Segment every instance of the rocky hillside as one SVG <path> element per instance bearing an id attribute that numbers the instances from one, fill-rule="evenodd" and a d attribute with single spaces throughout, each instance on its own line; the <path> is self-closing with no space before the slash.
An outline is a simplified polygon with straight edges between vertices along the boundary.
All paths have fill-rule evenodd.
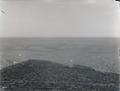
<path id="1" fill-rule="evenodd" d="M 60 64 L 48 61 L 42 60 L 29 60 L 24 62 L 23 62 L 4 68 L 0 71 L 1 77 L 1 84 L 0 82 L 1 91 L 4 89 L 4 91 L 119 91 L 118 85 L 119 83 L 119 75 L 114 73 L 105 73 L 97 71 L 89 67 L 78 65 L 74 65 L 71 67 L 67 65 Z"/>

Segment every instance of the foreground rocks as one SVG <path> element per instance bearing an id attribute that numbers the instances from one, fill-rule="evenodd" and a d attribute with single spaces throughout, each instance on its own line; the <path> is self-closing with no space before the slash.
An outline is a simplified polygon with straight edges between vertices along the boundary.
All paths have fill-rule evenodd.
<path id="1" fill-rule="evenodd" d="M 89 67 L 78 65 L 74 65 L 71 67 L 70 67 L 67 65 L 60 64 L 42 60 L 28 60 L 28 61 L 16 64 L 5 68 L 0 71 L 1 77 L 0 87 L 1 89 L 0 91 L 4 90 L 5 91 L 119 91 L 119 75 L 114 73 L 105 73 L 97 71 Z"/>

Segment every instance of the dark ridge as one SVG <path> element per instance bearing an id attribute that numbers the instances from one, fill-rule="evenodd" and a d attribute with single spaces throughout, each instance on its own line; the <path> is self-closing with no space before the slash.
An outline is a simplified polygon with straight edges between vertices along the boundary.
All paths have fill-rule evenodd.
<path id="1" fill-rule="evenodd" d="M 75 65 L 71 67 L 70 66 L 52 62 L 51 61 L 39 60 L 30 59 L 30 60 L 23 62 L 4 68 L 1 70 L 0 71 L 1 77 L 0 88 L 3 89 L 5 90 L 3 91 L 119 91 L 119 75 L 114 73 L 106 73 L 100 72 L 95 70 L 90 67 L 83 66 L 79 65 Z"/>

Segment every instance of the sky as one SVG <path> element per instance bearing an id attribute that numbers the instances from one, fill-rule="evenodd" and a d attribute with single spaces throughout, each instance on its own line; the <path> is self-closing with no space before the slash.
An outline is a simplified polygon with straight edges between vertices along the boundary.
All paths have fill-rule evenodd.
<path id="1" fill-rule="evenodd" d="M 114 0 L 0 0 L 0 9 L 4 11 L 5 13 L 0 12 L 0 37 L 120 37 L 120 25 L 119 27 L 120 21 L 120 9 L 117 4 Z"/>

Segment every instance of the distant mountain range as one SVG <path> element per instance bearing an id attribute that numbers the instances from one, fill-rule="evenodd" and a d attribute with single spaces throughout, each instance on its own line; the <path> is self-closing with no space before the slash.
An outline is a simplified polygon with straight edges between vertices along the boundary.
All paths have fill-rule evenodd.
<path id="1" fill-rule="evenodd" d="M 95 69 L 96 70 L 104 72 L 109 72 L 120 73 L 119 66 L 120 65 L 119 61 L 120 59 L 118 59 L 119 57 L 119 50 L 118 50 L 120 47 L 120 38 L 0 38 L 0 68 L 6 67 L 10 65 L 15 61 L 19 62 L 24 61 L 30 59 L 38 59 L 51 60 L 51 61 L 63 64 L 67 64 L 72 60 L 73 64 L 77 64 L 87 66 L 89 66 Z"/>
<path id="2" fill-rule="evenodd" d="M 0 82 L 1 91 L 4 89 L 4 91 L 119 91 L 119 74 L 111 73 L 105 73 L 94 70 L 93 68 L 79 65 L 72 65 L 74 66 L 65 65 L 49 61 L 41 60 L 37 60 L 31 59 L 27 61 L 26 61 L 10 66 L 7 67 L 0 70 L 1 78 L 1 84 Z"/>

